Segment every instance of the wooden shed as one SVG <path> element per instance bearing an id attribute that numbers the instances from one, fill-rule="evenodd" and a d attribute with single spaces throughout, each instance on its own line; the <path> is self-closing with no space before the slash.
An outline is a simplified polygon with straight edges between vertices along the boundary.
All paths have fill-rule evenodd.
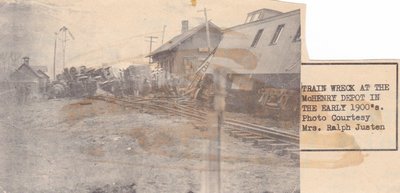
<path id="1" fill-rule="evenodd" d="M 29 65 L 29 59 L 28 57 L 24 57 L 24 63 L 19 67 L 10 75 L 10 79 L 11 81 L 14 85 L 17 90 L 19 89 L 23 89 L 27 90 L 26 92 L 33 97 L 38 97 L 45 92 L 49 78 L 47 74 L 40 70 L 36 71 Z"/>

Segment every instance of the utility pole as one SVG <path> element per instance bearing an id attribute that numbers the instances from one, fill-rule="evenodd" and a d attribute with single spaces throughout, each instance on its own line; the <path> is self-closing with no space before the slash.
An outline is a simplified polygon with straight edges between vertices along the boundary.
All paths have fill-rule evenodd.
<path id="1" fill-rule="evenodd" d="M 209 9 L 204 8 L 203 10 L 199 10 L 198 12 L 204 12 L 205 19 L 206 31 L 207 39 L 208 53 L 211 53 L 211 49 L 210 36 L 209 28 L 209 24 L 207 16 L 207 11 L 212 11 Z"/>
<path id="2" fill-rule="evenodd" d="M 214 74 L 214 78 L 215 88 L 216 92 L 214 97 L 215 119 L 211 121 L 210 126 L 210 135 L 208 151 L 209 155 L 208 176 L 206 184 L 207 192 L 221 193 L 221 146 L 221 132 L 223 120 L 223 112 L 225 108 L 224 91 L 225 82 L 224 77 L 222 70 L 218 70 L 212 74 Z M 198 12 L 204 12 L 206 31 L 207 40 L 208 52 L 211 56 L 212 51 L 211 50 L 210 34 L 209 25 L 207 14 L 208 9 L 204 8 L 203 10 L 199 10 Z"/>
<path id="3" fill-rule="evenodd" d="M 152 51 L 152 44 L 156 42 L 152 39 L 156 39 L 159 37 L 153 36 L 148 36 L 145 38 L 149 38 L 148 42 L 150 42 L 149 51 L 149 55 Z M 149 65 L 151 62 L 151 57 L 149 57 Z"/>
<path id="4" fill-rule="evenodd" d="M 59 31 L 62 33 L 62 40 L 63 56 L 63 70 L 65 67 L 65 56 L 66 48 L 66 44 L 69 39 L 67 39 L 67 32 L 70 38 L 74 39 L 74 37 L 67 27 L 63 26 Z"/>
<path id="5" fill-rule="evenodd" d="M 162 35 L 161 46 L 163 44 L 164 40 L 165 33 L 166 27 L 166 25 L 163 26 L 163 31 Z"/>
<path id="6" fill-rule="evenodd" d="M 54 53 L 53 68 L 53 77 L 55 81 L 56 79 L 56 57 L 57 41 L 58 34 L 59 33 L 55 32 L 55 36 L 54 47 Z"/>

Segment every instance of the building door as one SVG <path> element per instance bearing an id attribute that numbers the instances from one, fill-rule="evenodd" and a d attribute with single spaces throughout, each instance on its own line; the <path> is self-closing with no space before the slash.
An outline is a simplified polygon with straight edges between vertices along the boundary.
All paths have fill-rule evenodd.
<path id="1" fill-rule="evenodd" d="M 185 77 L 192 77 L 196 71 L 198 67 L 198 61 L 197 57 L 184 57 L 183 60 L 184 69 L 184 73 Z"/>

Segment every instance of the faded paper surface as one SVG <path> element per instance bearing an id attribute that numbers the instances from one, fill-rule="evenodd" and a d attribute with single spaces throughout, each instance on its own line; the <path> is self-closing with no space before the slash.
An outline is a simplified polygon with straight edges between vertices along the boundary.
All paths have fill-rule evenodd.
<path id="1" fill-rule="evenodd" d="M 327 117 L 328 121 L 313 122 L 305 120 L 302 125 L 316 125 L 316 128 L 321 128 L 322 132 L 301 132 L 301 173 L 302 191 L 307 192 L 399 192 L 397 172 L 399 168 L 395 161 L 399 159 L 398 148 L 398 114 L 397 110 L 398 104 L 397 98 L 398 94 L 398 61 L 386 61 L 372 60 L 368 61 L 311 61 L 302 65 L 302 86 L 312 83 L 314 85 L 328 85 L 327 91 L 305 91 L 302 95 L 331 95 L 331 85 L 341 84 L 345 85 L 355 84 L 354 91 L 346 91 L 335 93 L 339 95 L 364 94 L 368 97 L 364 101 L 358 100 L 351 101 L 338 99 L 338 101 L 302 102 L 302 104 L 313 104 L 318 106 L 318 112 L 303 111 L 301 116 L 306 115 L 320 114 Z M 370 115 L 371 119 L 367 121 L 363 120 L 345 121 L 332 121 L 331 115 L 353 115 Z M 332 105 L 330 111 L 321 111 L 321 105 L 331 105 L 334 104 L 346 105 L 346 111 L 340 111 L 340 107 L 333 112 Z M 359 109 L 359 111 L 351 110 L 352 105 L 361 104 L 368 107 L 375 106 L 371 109 Z M 327 124 L 332 125 L 338 125 L 339 130 L 327 131 Z M 378 100 L 371 100 L 371 93 L 382 96 L 389 94 Z M 391 87 L 381 90 L 379 86 L 374 88 L 374 84 L 381 83 Z M 370 127 L 357 130 L 358 125 L 370 125 Z M 372 130 L 371 124 L 384 126 Z M 371 89 L 364 89 L 367 84 L 372 85 Z"/>
<path id="2" fill-rule="evenodd" d="M 167 2 L 155 0 L 146 2 L 138 1 L 100 1 L 92 2 L 70 1 L 1 1 L 0 33 L 2 66 L 1 76 L 1 108 L 0 191 L 7 192 L 216 192 L 303 192 L 309 193 L 352 192 L 400 192 L 397 162 L 400 158 L 397 149 L 396 114 L 395 110 L 397 93 L 393 88 L 396 81 L 393 65 L 388 68 L 380 68 L 379 64 L 398 63 L 394 61 L 309 61 L 305 44 L 305 5 L 273 1 L 185 1 Z M 358 89 L 359 81 L 368 84 L 390 84 L 390 91 L 384 93 L 379 105 L 385 108 L 368 114 L 385 124 L 386 132 L 364 133 L 340 132 L 327 135 L 319 133 L 300 133 L 300 161 L 297 157 L 299 146 L 281 143 L 271 136 L 265 137 L 242 131 L 236 127 L 254 127 L 242 123 L 251 123 L 274 129 L 287 140 L 297 139 L 302 128 L 298 116 L 282 114 L 283 120 L 259 119 L 251 113 L 256 107 L 247 105 L 246 101 L 255 101 L 271 108 L 262 115 L 269 117 L 277 116 L 282 111 L 271 110 L 277 102 L 271 103 L 269 96 L 282 96 L 282 85 L 291 87 L 287 80 L 294 77 L 283 75 L 265 76 L 262 70 L 278 74 L 282 70 L 301 72 L 301 82 L 309 84 L 356 84 Z M 176 91 L 166 88 L 167 97 L 155 94 L 144 84 L 135 84 L 134 81 L 146 82 L 140 75 L 154 73 L 161 74 L 163 70 L 133 74 L 126 87 L 100 80 L 119 76 L 120 71 L 108 71 L 94 84 L 84 83 L 86 87 L 67 92 L 82 96 L 65 97 L 64 89 L 71 85 L 53 85 L 44 99 L 42 95 L 34 95 L 24 87 L 32 77 L 44 77 L 37 70 L 45 71 L 51 81 L 67 67 L 105 68 L 111 66 L 126 69 L 133 64 L 147 64 L 149 51 L 154 51 L 182 32 L 182 20 L 189 20 L 188 30 L 203 24 L 206 6 L 208 19 L 222 29 L 229 29 L 221 34 L 211 33 L 212 40 L 222 39 L 214 53 L 207 45 L 207 38 L 203 37 L 196 49 L 181 49 L 181 62 L 190 66 L 174 73 L 183 72 L 183 82 L 192 82 L 196 69 L 204 62 L 217 68 L 206 68 L 206 73 L 214 75 L 213 80 L 218 92 L 214 93 L 213 103 L 197 105 L 191 100 L 178 100 L 174 95 L 185 93 L 194 98 L 200 91 L 196 86 Z M 248 13 L 262 8 L 266 8 L 284 13 L 299 10 L 301 21 L 301 45 L 263 52 L 256 48 L 269 48 L 280 23 L 275 23 L 264 30 L 253 47 L 254 40 L 258 30 L 238 26 L 245 23 Z M 290 31 L 278 38 L 277 46 L 293 45 L 297 30 L 286 23 L 283 32 Z M 231 90 L 252 91 L 254 81 L 268 83 L 249 95 L 229 95 L 240 100 L 226 100 Z M 166 76 L 157 76 L 157 82 L 152 88 L 161 87 L 164 80 L 169 80 L 173 87 L 181 84 L 172 73 Z M 10 80 L 10 76 L 24 63 L 23 56 L 29 56 L 29 64 L 37 68 L 22 68 L 22 73 Z M 326 63 L 350 64 L 355 63 L 376 64 L 376 66 L 347 66 L 343 69 L 333 65 L 328 67 Z M 259 66 L 258 62 L 261 57 L 266 61 L 285 61 L 271 68 Z M 222 111 L 226 123 L 235 128 L 224 127 L 218 131 Z M 97 88 L 96 93 L 102 97 L 87 98 L 95 84 Z M 186 55 L 195 50 L 202 53 L 196 58 Z M 296 61 L 301 58 L 302 63 L 314 63 L 297 68 Z M 163 69 L 167 69 L 173 61 L 165 59 Z M 283 91 L 290 96 L 301 95 L 296 91 Z M 156 102 L 148 99 L 153 95 L 159 97 Z M 235 77 L 235 72 L 241 72 L 245 77 Z M 202 93 L 211 93 L 211 88 L 205 88 Z M 295 103 L 286 105 L 302 107 Z M 316 126 L 326 127 L 326 122 Z M 211 41 L 212 48 L 216 47 L 215 42 Z M 220 86 L 228 82 L 229 87 Z M 205 77 L 204 85 L 210 80 Z M 356 104 L 349 101 L 346 105 Z M 35 85 L 42 85 L 38 80 Z M 210 30 L 217 29 L 211 25 Z M 362 149 L 375 151 L 358 151 Z"/>
<path id="3" fill-rule="evenodd" d="M 0 26 L 4 29 L 0 33 L 1 69 L 1 104 L 0 191 L 9 193 L 18 192 L 188 192 L 275 192 L 300 192 L 299 114 L 300 76 L 302 37 L 304 30 L 301 26 L 304 10 L 304 5 L 273 1 L 151 1 L 117 1 L 105 0 L 93 2 L 32 0 L 28 1 L 0 1 Z"/>

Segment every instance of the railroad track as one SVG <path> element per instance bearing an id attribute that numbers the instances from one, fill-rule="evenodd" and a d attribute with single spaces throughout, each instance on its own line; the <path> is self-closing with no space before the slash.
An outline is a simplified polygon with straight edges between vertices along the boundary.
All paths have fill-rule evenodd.
<path id="1" fill-rule="evenodd" d="M 266 149 L 267 151 L 272 152 L 278 155 L 283 156 L 288 156 L 292 159 L 297 160 L 299 159 L 299 136 L 294 134 L 281 131 L 275 129 L 254 124 L 235 120 L 229 119 L 224 120 L 224 131 L 231 136 L 240 140 L 246 143 L 252 143 L 252 145 L 258 148 Z"/>
<path id="2" fill-rule="evenodd" d="M 244 142 L 251 142 L 254 146 L 262 148 L 266 148 L 272 151 L 282 154 L 294 154 L 293 157 L 298 157 L 299 149 L 299 136 L 295 134 L 279 130 L 276 128 L 267 127 L 259 125 L 252 123 L 240 121 L 232 119 L 225 118 L 223 127 L 225 132 L 236 138 L 240 139 Z M 181 108 L 185 108 L 192 111 L 203 115 L 207 115 L 207 113 L 194 107 L 188 107 L 189 105 L 180 106 Z"/>
<path id="3" fill-rule="evenodd" d="M 299 136 L 295 134 L 279 130 L 277 128 L 267 127 L 251 123 L 225 118 L 223 128 L 229 135 L 247 143 L 251 143 L 256 147 L 266 149 L 279 155 L 287 155 L 294 159 L 299 159 Z M 200 121 L 206 121 L 207 112 L 198 109 L 192 104 L 184 102 L 185 103 L 176 102 L 179 100 L 170 100 L 170 98 L 140 99 L 128 99 L 105 96 L 95 96 L 91 99 L 99 100 L 137 109 L 142 109 L 147 108 L 159 111 L 162 111 L 166 113 L 194 119 Z"/>
<path id="4" fill-rule="evenodd" d="M 111 97 L 105 96 L 94 96 L 90 99 L 105 101 L 106 102 L 117 104 L 126 107 L 128 107 L 136 109 L 142 109 L 147 108 L 160 111 L 160 110 L 169 114 L 173 114 L 182 116 L 195 119 L 197 120 L 204 121 L 204 117 L 200 116 L 199 114 L 193 113 L 191 112 L 187 109 L 174 108 L 174 107 L 170 105 L 166 105 L 166 103 L 159 100 L 154 101 L 150 100 L 141 100 L 143 99 L 135 100 L 131 100 L 120 98 Z"/>

